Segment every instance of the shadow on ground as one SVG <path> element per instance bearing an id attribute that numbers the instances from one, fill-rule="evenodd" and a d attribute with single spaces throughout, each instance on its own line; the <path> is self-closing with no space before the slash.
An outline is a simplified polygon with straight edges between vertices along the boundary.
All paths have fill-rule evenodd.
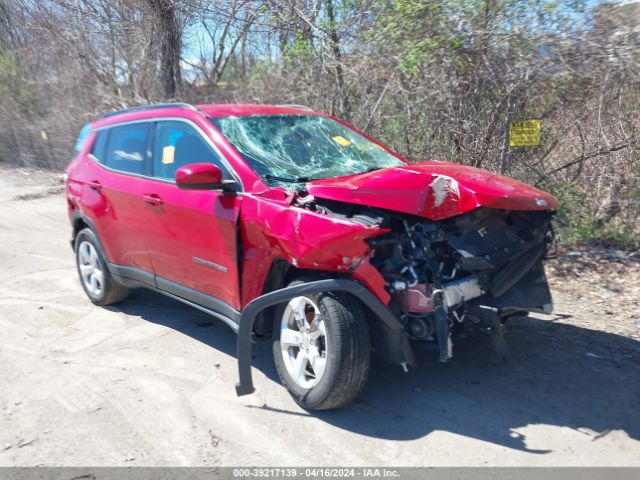
<path id="1" fill-rule="evenodd" d="M 432 351 L 417 351 L 418 367 L 405 374 L 399 368 L 374 363 L 366 386 L 355 405 L 338 410 L 310 414 L 336 427 L 367 436 L 392 440 L 410 440 L 420 438 L 436 430 L 449 432 L 532 453 L 546 453 L 546 451 L 527 448 L 525 436 L 515 430 L 538 424 L 589 430 L 597 433 L 583 432 L 594 440 L 606 436 L 611 430 L 621 430 L 634 440 L 640 440 L 640 342 L 621 336 L 582 328 L 557 322 L 528 318 L 516 323 L 507 338 L 511 353 L 505 362 L 495 356 L 489 338 L 481 335 L 457 343 L 454 347 L 454 359 L 446 364 L 438 364 Z M 220 321 L 205 326 L 196 324 L 209 319 L 198 311 L 153 292 L 137 291 L 131 299 L 118 305 L 118 310 L 172 328 L 231 356 L 235 356 L 236 335 Z M 253 364 L 272 380 L 278 383 L 269 344 L 259 344 L 254 347 Z M 283 414 L 300 415 L 296 412 L 264 406 L 263 408 Z"/>

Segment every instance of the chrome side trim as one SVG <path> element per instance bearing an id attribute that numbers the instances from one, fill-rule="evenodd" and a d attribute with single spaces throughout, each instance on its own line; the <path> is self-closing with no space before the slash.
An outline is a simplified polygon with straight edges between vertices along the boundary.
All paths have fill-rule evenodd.
<path id="1" fill-rule="evenodd" d="M 183 298 L 166 291 L 154 288 L 153 290 L 187 305 L 217 318 L 222 321 L 232 329 L 237 334 L 239 330 L 239 324 L 231 319 L 221 314 L 202 306 Z"/>
<path id="2" fill-rule="evenodd" d="M 177 283 L 159 276 L 155 276 L 156 287 L 164 292 L 170 293 L 184 299 L 232 320 L 239 320 L 240 316 L 240 312 L 226 302 L 216 297 Z"/>
<path id="3" fill-rule="evenodd" d="M 214 297 L 147 272 L 134 267 L 119 265 L 108 262 L 107 266 L 111 274 L 117 281 L 130 288 L 145 288 L 165 295 L 215 317 L 221 320 L 229 326 L 237 333 L 239 328 L 239 320 L 241 313 L 225 302 Z"/>
<path id="4" fill-rule="evenodd" d="M 224 273 L 228 273 L 228 268 L 224 266 L 211 261 L 210 261 L 197 257 L 193 256 L 192 259 L 195 263 L 201 264 L 208 267 L 215 269 Z"/>

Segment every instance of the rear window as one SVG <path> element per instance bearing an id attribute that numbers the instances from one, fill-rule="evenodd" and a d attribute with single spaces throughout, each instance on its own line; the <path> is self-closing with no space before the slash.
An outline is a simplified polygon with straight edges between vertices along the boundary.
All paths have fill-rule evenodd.
<path id="1" fill-rule="evenodd" d="M 149 123 L 136 123 L 138 124 L 127 125 L 111 128 L 109 132 L 106 153 L 104 161 L 105 165 L 113 169 L 129 173 L 144 174 L 148 174 L 148 163 L 146 153 L 147 142 L 150 125 Z"/>
<path id="2" fill-rule="evenodd" d="M 106 145 L 107 141 L 108 134 L 108 130 L 100 130 L 97 134 L 92 147 L 91 153 L 96 160 L 101 163 L 104 163 Z"/>

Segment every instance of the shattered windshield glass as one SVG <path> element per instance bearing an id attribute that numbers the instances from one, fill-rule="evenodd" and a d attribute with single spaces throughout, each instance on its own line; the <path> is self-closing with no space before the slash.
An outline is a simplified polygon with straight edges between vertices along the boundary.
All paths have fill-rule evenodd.
<path id="1" fill-rule="evenodd" d="M 234 116 L 213 118 L 212 122 L 243 156 L 251 168 L 270 183 L 294 183 L 317 179 L 350 175 L 387 167 L 403 165 L 402 161 L 389 153 L 383 148 L 354 131 L 327 117 L 315 115 L 257 115 L 253 116 Z"/>

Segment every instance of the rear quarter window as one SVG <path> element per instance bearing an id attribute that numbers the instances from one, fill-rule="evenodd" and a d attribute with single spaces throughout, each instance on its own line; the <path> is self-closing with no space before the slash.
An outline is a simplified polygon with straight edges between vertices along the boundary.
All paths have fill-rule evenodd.
<path id="1" fill-rule="evenodd" d="M 108 135 L 108 130 L 102 130 L 97 133 L 92 146 L 91 154 L 99 163 L 104 163 L 105 154 Z"/>
<path id="2" fill-rule="evenodd" d="M 84 143 L 90 134 L 91 132 L 91 128 L 89 124 L 85 124 L 81 129 L 78 136 L 74 146 L 74 151 L 79 152 L 82 148 L 84 144 Z"/>
<path id="3" fill-rule="evenodd" d="M 147 144 L 150 127 L 150 123 L 140 123 L 136 124 L 112 127 L 109 132 L 104 163 L 110 168 L 127 173 L 144 174 L 148 174 L 148 158 L 146 154 Z"/>

